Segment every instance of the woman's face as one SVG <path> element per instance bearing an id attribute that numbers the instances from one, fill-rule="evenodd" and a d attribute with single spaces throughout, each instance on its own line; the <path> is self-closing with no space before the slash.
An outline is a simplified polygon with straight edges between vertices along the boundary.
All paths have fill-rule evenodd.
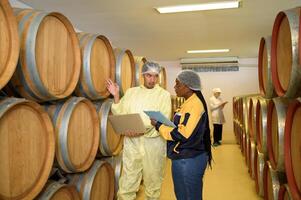
<path id="1" fill-rule="evenodd" d="M 174 88 L 176 93 L 178 97 L 183 97 L 185 95 L 187 87 L 177 79 L 175 80 L 175 84 Z"/>

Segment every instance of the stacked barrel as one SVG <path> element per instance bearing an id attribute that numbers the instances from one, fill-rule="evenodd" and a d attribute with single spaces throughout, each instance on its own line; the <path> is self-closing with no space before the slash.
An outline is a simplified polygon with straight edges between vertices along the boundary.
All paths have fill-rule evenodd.
<path id="1" fill-rule="evenodd" d="M 180 108 L 184 102 L 185 101 L 184 97 L 180 97 L 172 95 L 171 98 L 171 103 L 172 109 L 171 107 L 172 114 L 171 118 L 173 118 L 174 113 L 176 113 Z"/>
<path id="2" fill-rule="evenodd" d="M 234 129 L 238 143 L 244 143 L 241 147 L 245 155 L 251 176 L 256 181 L 256 190 L 260 196 L 264 196 L 264 199 L 284 199 L 301 200 L 301 159 L 300 155 L 301 143 L 301 138 L 300 134 L 301 126 L 301 43 L 301 8 L 294 8 L 279 13 L 275 18 L 272 35 L 262 38 L 259 46 L 258 69 L 260 92 L 260 96 L 240 96 L 234 97 Z"/>
<path id="3" fill-rule="evenodd" d="M 111 79 L 119 84 L 121 96 L 130 88 L 144 83 L 141 74 L 142 65 L 146 62 L 146 57 L 134 57 L 129 49 L 113 48 L 108 38 L 100 34 L 86 33 L 76 33 L 72 24 L 67 17 L 60 13 L 25 9 L 12 9 L 8 0 L 0 0 L 0 94 L 0 199 L 98 199 L 108 200 L 114 198 L 118 187 L 117 183 L 122 170 L 121 154 L 123 146 L 123 136 L 116 134 L 108 120 L 111 110 L 112 100 L 106 86 L 106 80 Z M 166 87 L 166 73 L 163 66 L 159 78 L 159 83 L 162 87 Z"/>

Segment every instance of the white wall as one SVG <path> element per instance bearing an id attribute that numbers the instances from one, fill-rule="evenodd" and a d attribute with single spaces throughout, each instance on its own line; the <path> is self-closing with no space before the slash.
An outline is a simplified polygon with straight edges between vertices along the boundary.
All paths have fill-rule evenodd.
<path id="1" fill-rule="evenodd" d="M 9 0 L 10 4 L 13 8 L 33 8 L 24 3 L 20 1 L 16 0 Z"/>
<path id="2" fill-rule="evenodd" d="M 212 95 L 212 89 L 216 87 L 221 88 L 222 92 L 221 97 L 225 100 L 229 102 L 225 107 L 224 112 L 226 120 L 224 127 L 223 133 L 233 133 L 233 119 L 232 100 L 233 96 L 237 96 L 247 94 L 252 94 L 259 93 L 258 78 L 258 69 L 256 64 L 254 64 L 254 59 L 246 60 L 248 59 L 244 59 L 238 63 L 240 63 L 239 71 L 233 72 L 199 72 L 198 74 L 200 75 L 202 86 L 202 92 L 207 102 L 209 102 L 209 99 Z M 177 75 L 181 70 L 180 63 L 179 61 L 175 62 L 159 62 L 162 66 L 166 67 L 167 81 L 167 89 L 171 94 L 176 95 L 173 88 L 175 79 Z"/>

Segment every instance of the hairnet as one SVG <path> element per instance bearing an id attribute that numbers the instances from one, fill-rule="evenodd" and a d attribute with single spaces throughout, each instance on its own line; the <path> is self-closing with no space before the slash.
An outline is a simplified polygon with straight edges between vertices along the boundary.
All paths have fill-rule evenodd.
<path id="1" fill-rule="evenodd" d="M 143 74 L 148 73 L 152 73 L 159 74 L 161 69 L 161 68 L 158 63 L 152 62 L 146 61 L 148 62 L 146 62 L 143 64 L 141 73 Z"/>
<path id="2" fill-rule="evenodd" d="M 177 79 L 182 83 L 188 87 L 193 90 L 201 90 L 201 83 L 199 75 L 195 72 L 191 70 L 183 70 L 178 74 Z"/>
<path id="3" fill-rule="evenodd" d="M 212 92 L 213 90 L 213 93 L 219 93 L 217 92 L 221 93 L 221 89 L 219 88 L 213 88 Z"/>

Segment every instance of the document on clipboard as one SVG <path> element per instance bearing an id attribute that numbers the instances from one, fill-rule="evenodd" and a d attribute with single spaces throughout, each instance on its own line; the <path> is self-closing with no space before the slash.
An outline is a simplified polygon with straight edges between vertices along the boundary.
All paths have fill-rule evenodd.
<path id="1" fill-rule="evenodd" d="M 176 127 L 174 123 L 167 118 L 159 111 L 145 111 L 143 112 L 151 118 L 151 119 L 155 119 L 157 121 L 161 122 L 161 123 L 174 128 Z"/>
<path id="2" fill-rule="evenodd" d="M 140 133 L 145 133 L 146 131 L 146 129 L 142 120 L 140 116 L 140 114 L 136 113 L 135 114 L 131 114 L 115 115 L 109 115 L 108 119 L 109 119 L 114 130 L 117 134 L 121 134 L 121 135 L 127 132 Z"/>

